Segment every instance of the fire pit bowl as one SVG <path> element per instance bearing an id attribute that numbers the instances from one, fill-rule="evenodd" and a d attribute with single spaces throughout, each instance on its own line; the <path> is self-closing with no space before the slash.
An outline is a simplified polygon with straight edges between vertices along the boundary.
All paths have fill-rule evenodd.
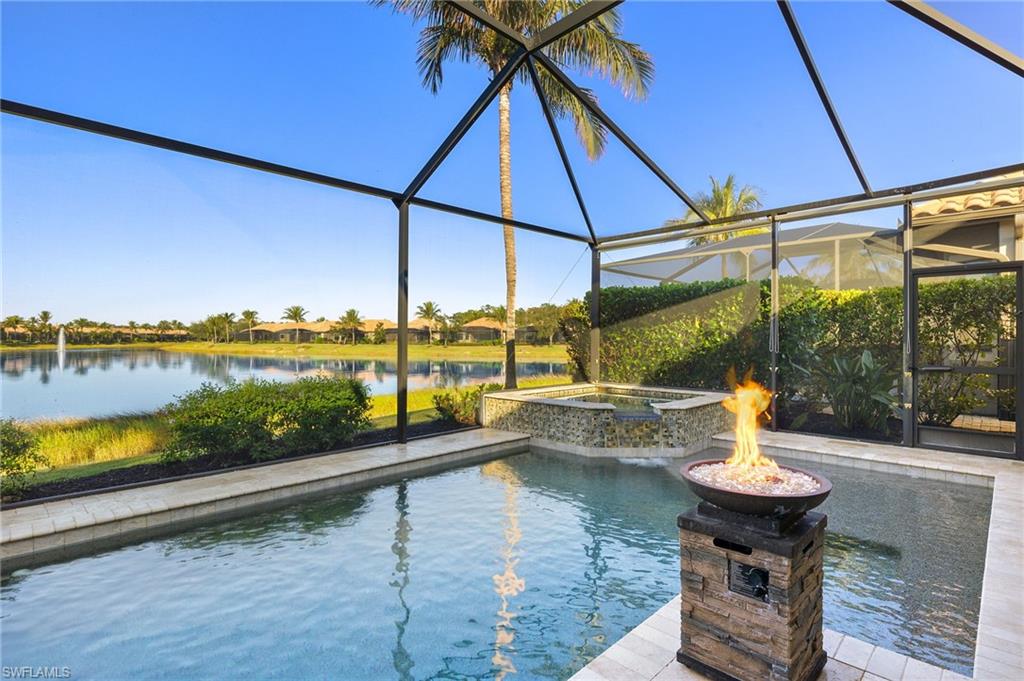
<path id="1" fill-rule="evenodd" d="M 753 491 L 743 492 L 713 486 L 693 476 L 691 470 L 702 465 L 724 463 L 724 459 L 706 459 L 688 463 L 681 469 L 681 473 L 687 484 L 696 495 L 714 505 L 726 510 L 749 515 L 779 518 L 795 514 L 802 514 L 820 505 L 827 497 L 833 488 L 831 482 L 822 476 L 809 471 L 793 467 L 780 465 L 779 468 L 801 473 L 814 479 L 819 485 L 817 490 L 807 493 L 787 495 L 766 494 Z"/>

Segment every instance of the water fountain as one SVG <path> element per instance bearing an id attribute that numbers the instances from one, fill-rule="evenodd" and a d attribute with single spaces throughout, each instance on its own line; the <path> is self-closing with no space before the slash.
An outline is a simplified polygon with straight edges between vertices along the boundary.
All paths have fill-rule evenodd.
<path id="1" fill-rule="evenodd" d="M 66 341 L 65 334 L 65 329 L 62 325 L 58 330 L 56 345 L 57 361 L 59 370 L 63 371 L 65 364 Z"/>

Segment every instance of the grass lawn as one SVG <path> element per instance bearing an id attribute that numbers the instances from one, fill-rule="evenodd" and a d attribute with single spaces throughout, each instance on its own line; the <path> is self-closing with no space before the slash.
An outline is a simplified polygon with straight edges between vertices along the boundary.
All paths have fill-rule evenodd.
<path id="1" fill-rule="evenodd" d="M 242 342 L 223 343 L 183 342 L 179 343 L 166 343 L 158 346 L 161 350 L 194 353 L 248 355 L 271 357 L 382 359 L 396 360 L 397 345 L 304 343 L 260 343 L 250 344 Z M 456 360 L 503 361 L 505 356 L 504 346 L 460 344 L 445 345 L 409 344 L 409 360 Z M 517 345 L 517 361 L 537 361 L 568 362 L 565 344 L 533 346 L 535 345 Z"/>
<path id="2" fill-rule="evenodd" d="M 28 425 L 29 429 L 39 437 L 39 450 L 50 464 L 49 469 L 37 471 L 33 484 L 93 475 L 117 468 L 159 461 L 159 452 L 169 440 L 170 432 L 166 421 L 157 414 L 128 414 L 105 418 L 34 422 Z M 428 422 L 438 417 L 433 407 L 432 397 L 446 389 L 425 389 L 409 392 L 409 424 Z M 397 410 L 397 399 L 395 395 L 372 396 L 370 416 L 374 429 L 394 427 Z M 566 375 L 530 377 L 519 382 L 521 388 L 569 383 L 572 378 Z"/>

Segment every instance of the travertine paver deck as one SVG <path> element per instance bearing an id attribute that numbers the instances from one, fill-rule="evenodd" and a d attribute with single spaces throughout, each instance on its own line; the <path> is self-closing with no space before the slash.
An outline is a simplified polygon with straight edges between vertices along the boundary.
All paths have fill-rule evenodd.
<path id="1" fill-rule="evenodd" d="M 824 463 L 832 463 L 971 484 L 991 485 L 993 492 L 973 678 L 988 681 L 1024 681 L 1024 595 L 1019 587 L 1024 571 L 1024 463 L 986 457 L 787 433 L 761 432 L 758 438 L 767 454 Z M 677 597 L 572 677 L 576 681 L 693 681 L 705 678 L 674 661 L 679 644 L 680 603 Z M 830 659 L 820 679 L 830 681 L 916 681 L 964 679 L 960 675 L 826 629 L 825 647 Z M 734 436 L 727 433 L 715 437 L 714 445 L 731 449 Z"/>
<path id="2" fill-rule="evenodd" d="M 477 429 L 414 441 L 404 445 L 389 445 L 333 454 L 166 483 L 51 502 L 0 511 L 0 554 L 6 571 L 26 562 L 52 558 L 101 541 L 125 540 L 163 528 L 225 514 L 301 495 L 366 484 L 395 476 L 422 473 L 437 467 L 491 458 L 527 448 L 529 436 L 490 429 Z"/>
<path id="3" fill-rule="evenodd" d="M 675 653 L 679 646 L 681 605 L 678 595 L 572 677 L 570 681 L 706 681 L 706 677 L 676 662 Z M 824 633 L 824 647 L 830 659 L 817 681 L 966 681 L 966 677 L 910 658 L 904 655 L 826 629 Z"/>

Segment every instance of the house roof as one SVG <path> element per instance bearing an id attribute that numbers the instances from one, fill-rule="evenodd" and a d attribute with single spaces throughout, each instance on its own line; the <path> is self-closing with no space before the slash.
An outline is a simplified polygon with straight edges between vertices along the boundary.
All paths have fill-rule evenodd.
<path id="1" fill-rule="evenodd" d="M 504 324 L 501 323 L 494 319 L 486 317 L 480 317 L 462 324 L 463 329 L 471 327 L 492 329 L 500 331 L 504 329 Z"/>
<path id="2" fill-rule="evenodd" d="M 1024 171 L 999 176 L 1003 178 L 1022 177 L 1022 185 L 998 190 L 969 193 L 920 203 L 913 206 L 912 218 L 921 219 L 955 215 L 997 209 L 1009 209 L 1001 212 L 1016 212 L 1024 209 Z"/>

